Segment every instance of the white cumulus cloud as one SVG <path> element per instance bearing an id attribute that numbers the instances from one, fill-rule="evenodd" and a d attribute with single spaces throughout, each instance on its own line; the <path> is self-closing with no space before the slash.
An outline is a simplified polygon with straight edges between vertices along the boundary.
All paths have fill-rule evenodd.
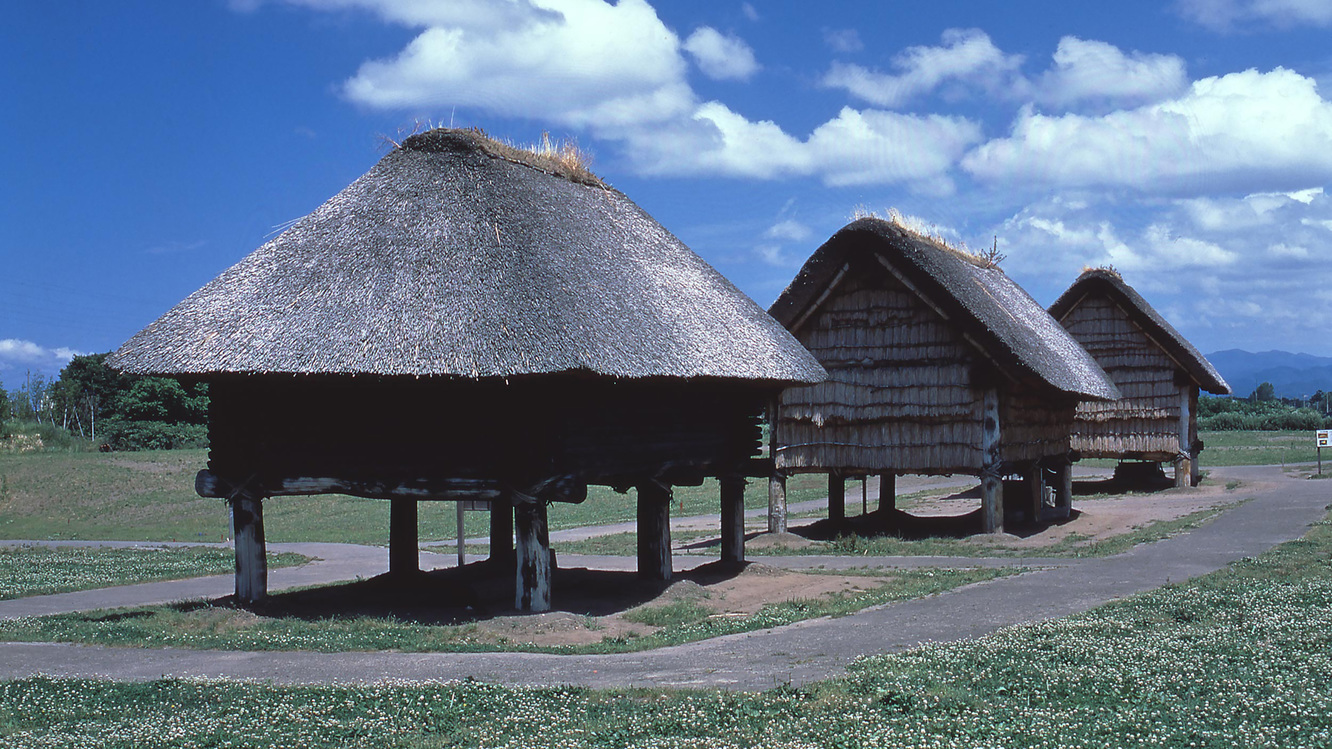
<path id="1" fill-rule="evenodd" d="M 1256 23 L 1278 28 L 1287 28 L 1299 25 L 1332 26 L 1332 4 L 1324 0 L 1178 0 L 1175 7 L 1183 17 L 1214 31 L 1225 32 L 1240 28 L 1251 28 Z"/>
<path id="2" fill-rule="evenodd" d="M 0 369 L 10 369 L 29 368 L 42 371 L 51 371 L 60 369 L 74 357 L 84 353 L 68 347 L 47 348 L 30 341 L 19 339 L 0 339 Z"/>
<path id="3" fill-rule="evenodd" d="M 977 29 L 949 29 L 942 34 L 942 46 L 912 46 L 893 58 L 892 65 L 897 73 L 885 73 L 854 64 L 835 62 L 823 79 L 824 86 L 844 89 L 854 96 L 875 105 L 886 107 L 900 107 L 912 98 L 932 91 L 948 82 L 957 82 L 989 92 L 1011 95 L 1013 90 L 1025 88 L 1025 83 L 1017 72 L 1024 61 L 1021 55 L 1007 55 L 995 46 L 988 35 Z"/>
<path id="4" fill-rule="evenodd" d="M 1009 137 L 990 141 L 965 156 L 961 165 L 976 178 L 989 181 L 1020 181 L 1059 186 L 1127 187 L 1146 192 L 1207 194 L 1232 190 L 1285 190 L 1302 188 L 1332 179 L 1332 105 L 1319 96 L 1314 80 L 1278 67 L 1267 74 L 1253 70 L 1195 81 L 1184 95 L 1162 102 L 1094 117 L 1074 114 L 1046 116 L 1027 109 L 1020 113 Z"/>
<path id="5" fill-rule="evenodd" d="M 376 108 L 475 107 L 497 115 L 543 119 L 574 127 L 632 126 L 679 117 L 693 106 L 693 94 L 684 81 L 685 63 L 679 52 L 679 41 L 644 0 L 622 0 L 614 6 L 598 0 L 542 0 L 538 3 L 499 2 L 496 17 L 514 13 L 521 20 L 508 25 L 480 13 L 455 13 L 436 18 L 426 9 L 416 13 L 417 3 L 380 1 L 372 4 L 394 9 L 390 19 L 429 26 L 394 58 L 366 62 L 344 88 L 348 98 Z"/>
<path id="6" fill-rule="evenodd" d="M 835 118 L 818 126 L 805 140 L 792 136 L 772 121 L 751 121 L 716 101 L 701 105 L 693 117 L 692 127 L 649 133 L 629 148 L 642 171 L 654 174 L 688 175 L 709 174 L 766 179 L 813 176 L 832 186 L 905 183 L 913 189 L 931 192 L 949 192 L 952 184 L 947 174 L 969 146 L 982 140 L 980 125 L 964 118 L 935 115 L 922 116 L 877 110 L 857 110 L 846 106 Z"/>
<path id="7" fill-rule="evenodd" d="M 732 35 L 724 35 L 712 27 L 704 26 L 693 32 L 684 42 L 683 49 L 691 55 L 698 66 L 708 77 L 719 80 L 746 80 L 753 76 L 760 68 L 752 49 L 741 39 Z"/>
<path id="8" fill-rule="evenodd" d="M 1061 106 L 1088 100 L 1102 100 L 1125 104 L 1142 104 L 1163 100 L 1183 92 L 1188 86 L 1183 60 L 1177 56 L 1136 52 L 1126 53 L 1108 43 L 1068 36 L 1061 39 L 1054 54 L 1052 68 L 1041 77 L 1036 85 L 1036 97 L 1041 102 Z"/>

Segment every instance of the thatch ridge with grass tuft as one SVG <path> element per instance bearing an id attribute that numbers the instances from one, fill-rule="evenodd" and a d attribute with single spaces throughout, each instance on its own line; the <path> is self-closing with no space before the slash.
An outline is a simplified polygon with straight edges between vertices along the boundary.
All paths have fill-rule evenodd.
<path id="1" fill-rule="evenodd" d="M 1118 271 L 1111 267 L 1085 269 L 1069 288 L 1049 307 L 1049 312 L 1057 319 L 1062 319 L 1084 299 L 1091 295 L 1104 295 L 1127 314 L 1129 318 L 1193 378 L 1203 389 L 1215 394 L 1231 394 L 1231 388 L 1216 368 L 1133 288 L 1126 282 Z"/>
<path id="2" fill-rule="evenodd" d="M 809 313 L 847 262 L 857 254 L 874 254 L 905 275 L 998 363 L 1017 373 L 1026 372 L 1059 391 L 1094 400 L 1114 400 L 1120 393 L 1097 363 L 1044 309 L 996 265 L 890 220 L 867 216 L 851 222 L 815 251 L 771 308 L 770 313 L 789 328 Z"/>
<path id="3" fill-rule="evenodd" d="M 363 176 L 153 322 L 114 353 L 107 363 L 124 371 L 158 375 L 279 374 L 347 374 L 445 376 L 478 379 L 568 372 L 622 378 L 684 377 L 756 380 L 775 383 L 820 381 L 826 375 L 811 355 L 776 321 L 621 192 L 581 177 L 573 166 L 500 143 L 471 130 L 437 129 L 409 136 Z"/>

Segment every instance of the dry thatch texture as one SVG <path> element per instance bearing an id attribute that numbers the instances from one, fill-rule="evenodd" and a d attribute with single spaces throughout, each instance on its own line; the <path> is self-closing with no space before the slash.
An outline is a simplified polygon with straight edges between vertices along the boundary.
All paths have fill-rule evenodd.
<path id="1" fill-rule="evenodd" d="M 878 219 L 860 219 L 841 231 L 815 253 L 771 310 L 828 370 L 831 379 L 817 385 L 789 388 L 780 395 L 776 427 L 777 465 L 786 470 L 898 471 L 912 473 L 977 472 L 982 466 L 983 397 L 986 387 L 1001 386 L 1001 457 L 1010 463 L 1066 454 L 1077 400 L 1118 394 L 1089 356 L 1032 300 L 995 267 Z M 1055 358 L 1059 351 L 1070 352 L 1067 360 Z"/>
<path id="2" fill-rule="evenodd" d="M 1231 394 L 1230 386 L 1204 356 L 1112 269 L 1091 269 L 1084 272 L 1050 307 L 1050 313 L 1061 322 L 1086 299 L 1099 297 L 1108 301 L 1119 309 L 1119 315 L 1128 320 L 1142 332 L 1202 389 L 1215 394 Z M 1094 357 L 1105 366 L 1101 356 L 1093 352 Z M 1074 334 L 1075 338 L 1086 344 L 1079 335 Z"/>
<path id="3" fill-rule="evenodd" d="M 999 269 L 979 259 L 946 247 L 882 219 L 869 218 L 855 221 L 842 229 L 814 253 L 769 311 L 790 329 L 812 310 L 850 259 L 867 257 L 889 265 L 944 314 L 955 329 L 973 339 L 976 346 L 1002 370 L 1017 378 L 1032 377 L 1061 392 L 1090 399 L 1115 399 L 1120 394 L 1093 359 L 1030 296 Z"/>
<path id="4" fill-rule="evenodd" d="M 1212 365 L 1112 270 L 1098 269 L 1087 271 L 1051 306 L 1051 312 L 1101 365 L 1118 386 L 1123 397 L 1111 402 L 1081 404 L 1078 408 L 1073 447 L 1088 457 L 1138 457 L 1163 460 L 1190 450 L 1192 437 L 1181 441 L 1182 405 L 1189 402 L 1187 433 L 1194 431 L 1198 387 L 1224 394 L 1231 390 Z"/>
<path id="5" fill-rule="evenodd" d="M 118 350 L 108 363 L 134 373 L 208 376 L 226 373 L 437 375 L 479 378 L 582 371 L 616 377 L 711 377 L 783 382 L 817 382 L 825 376 L 818 364 L 779 324 L 624 195 L 551 160 L 509 148 L 469 131 L 435 130 L 412 136 L 350 186 L 152 323 Z"/>

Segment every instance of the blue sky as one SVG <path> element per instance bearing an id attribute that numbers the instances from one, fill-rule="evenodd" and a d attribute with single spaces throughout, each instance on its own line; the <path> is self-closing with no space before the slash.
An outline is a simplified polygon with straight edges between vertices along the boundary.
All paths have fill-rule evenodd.
<path id="1" fill-rule="evenodd" d="M 1203 351 L 1280 349 L 1332 356 L 1332 78 L 1332 0 L 1180 0 L 1176 2 L 885 2 L 782 3 L 619 0 L 199 0 L 44 2 L 8 2 L 0 39 L 0 381 L 12 388 L 28 369 L 52 374 L 75 352 L 109 351 L 177 302 L 355 179 L 387 152 L 387 140 L 424 123 L 478 127 L 518 143 L 535 142 L 545 130 L 592 153 L 596 173 L 623 191 L 765 307 L 776 297 L 807 256 L 860 209 L 896 210 L 947 238 L 980 249 L 997 240 L 1009 274 L 1046 305 L 1087 265 L 1113 265 Z"/>

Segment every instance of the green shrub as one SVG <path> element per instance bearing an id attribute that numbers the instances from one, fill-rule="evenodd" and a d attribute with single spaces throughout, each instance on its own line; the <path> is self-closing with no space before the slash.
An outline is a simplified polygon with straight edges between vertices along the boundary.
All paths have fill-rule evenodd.
<path id="1" fill-rule="evenodd" d="M 191 424 L 173 424 L 155 421 L 132 421 L 110 420 L 104 423 L 98 442 L 107 445 L 112 450 L 123 451 L 206 448 L 208 444 L 207 426 Z"/>

